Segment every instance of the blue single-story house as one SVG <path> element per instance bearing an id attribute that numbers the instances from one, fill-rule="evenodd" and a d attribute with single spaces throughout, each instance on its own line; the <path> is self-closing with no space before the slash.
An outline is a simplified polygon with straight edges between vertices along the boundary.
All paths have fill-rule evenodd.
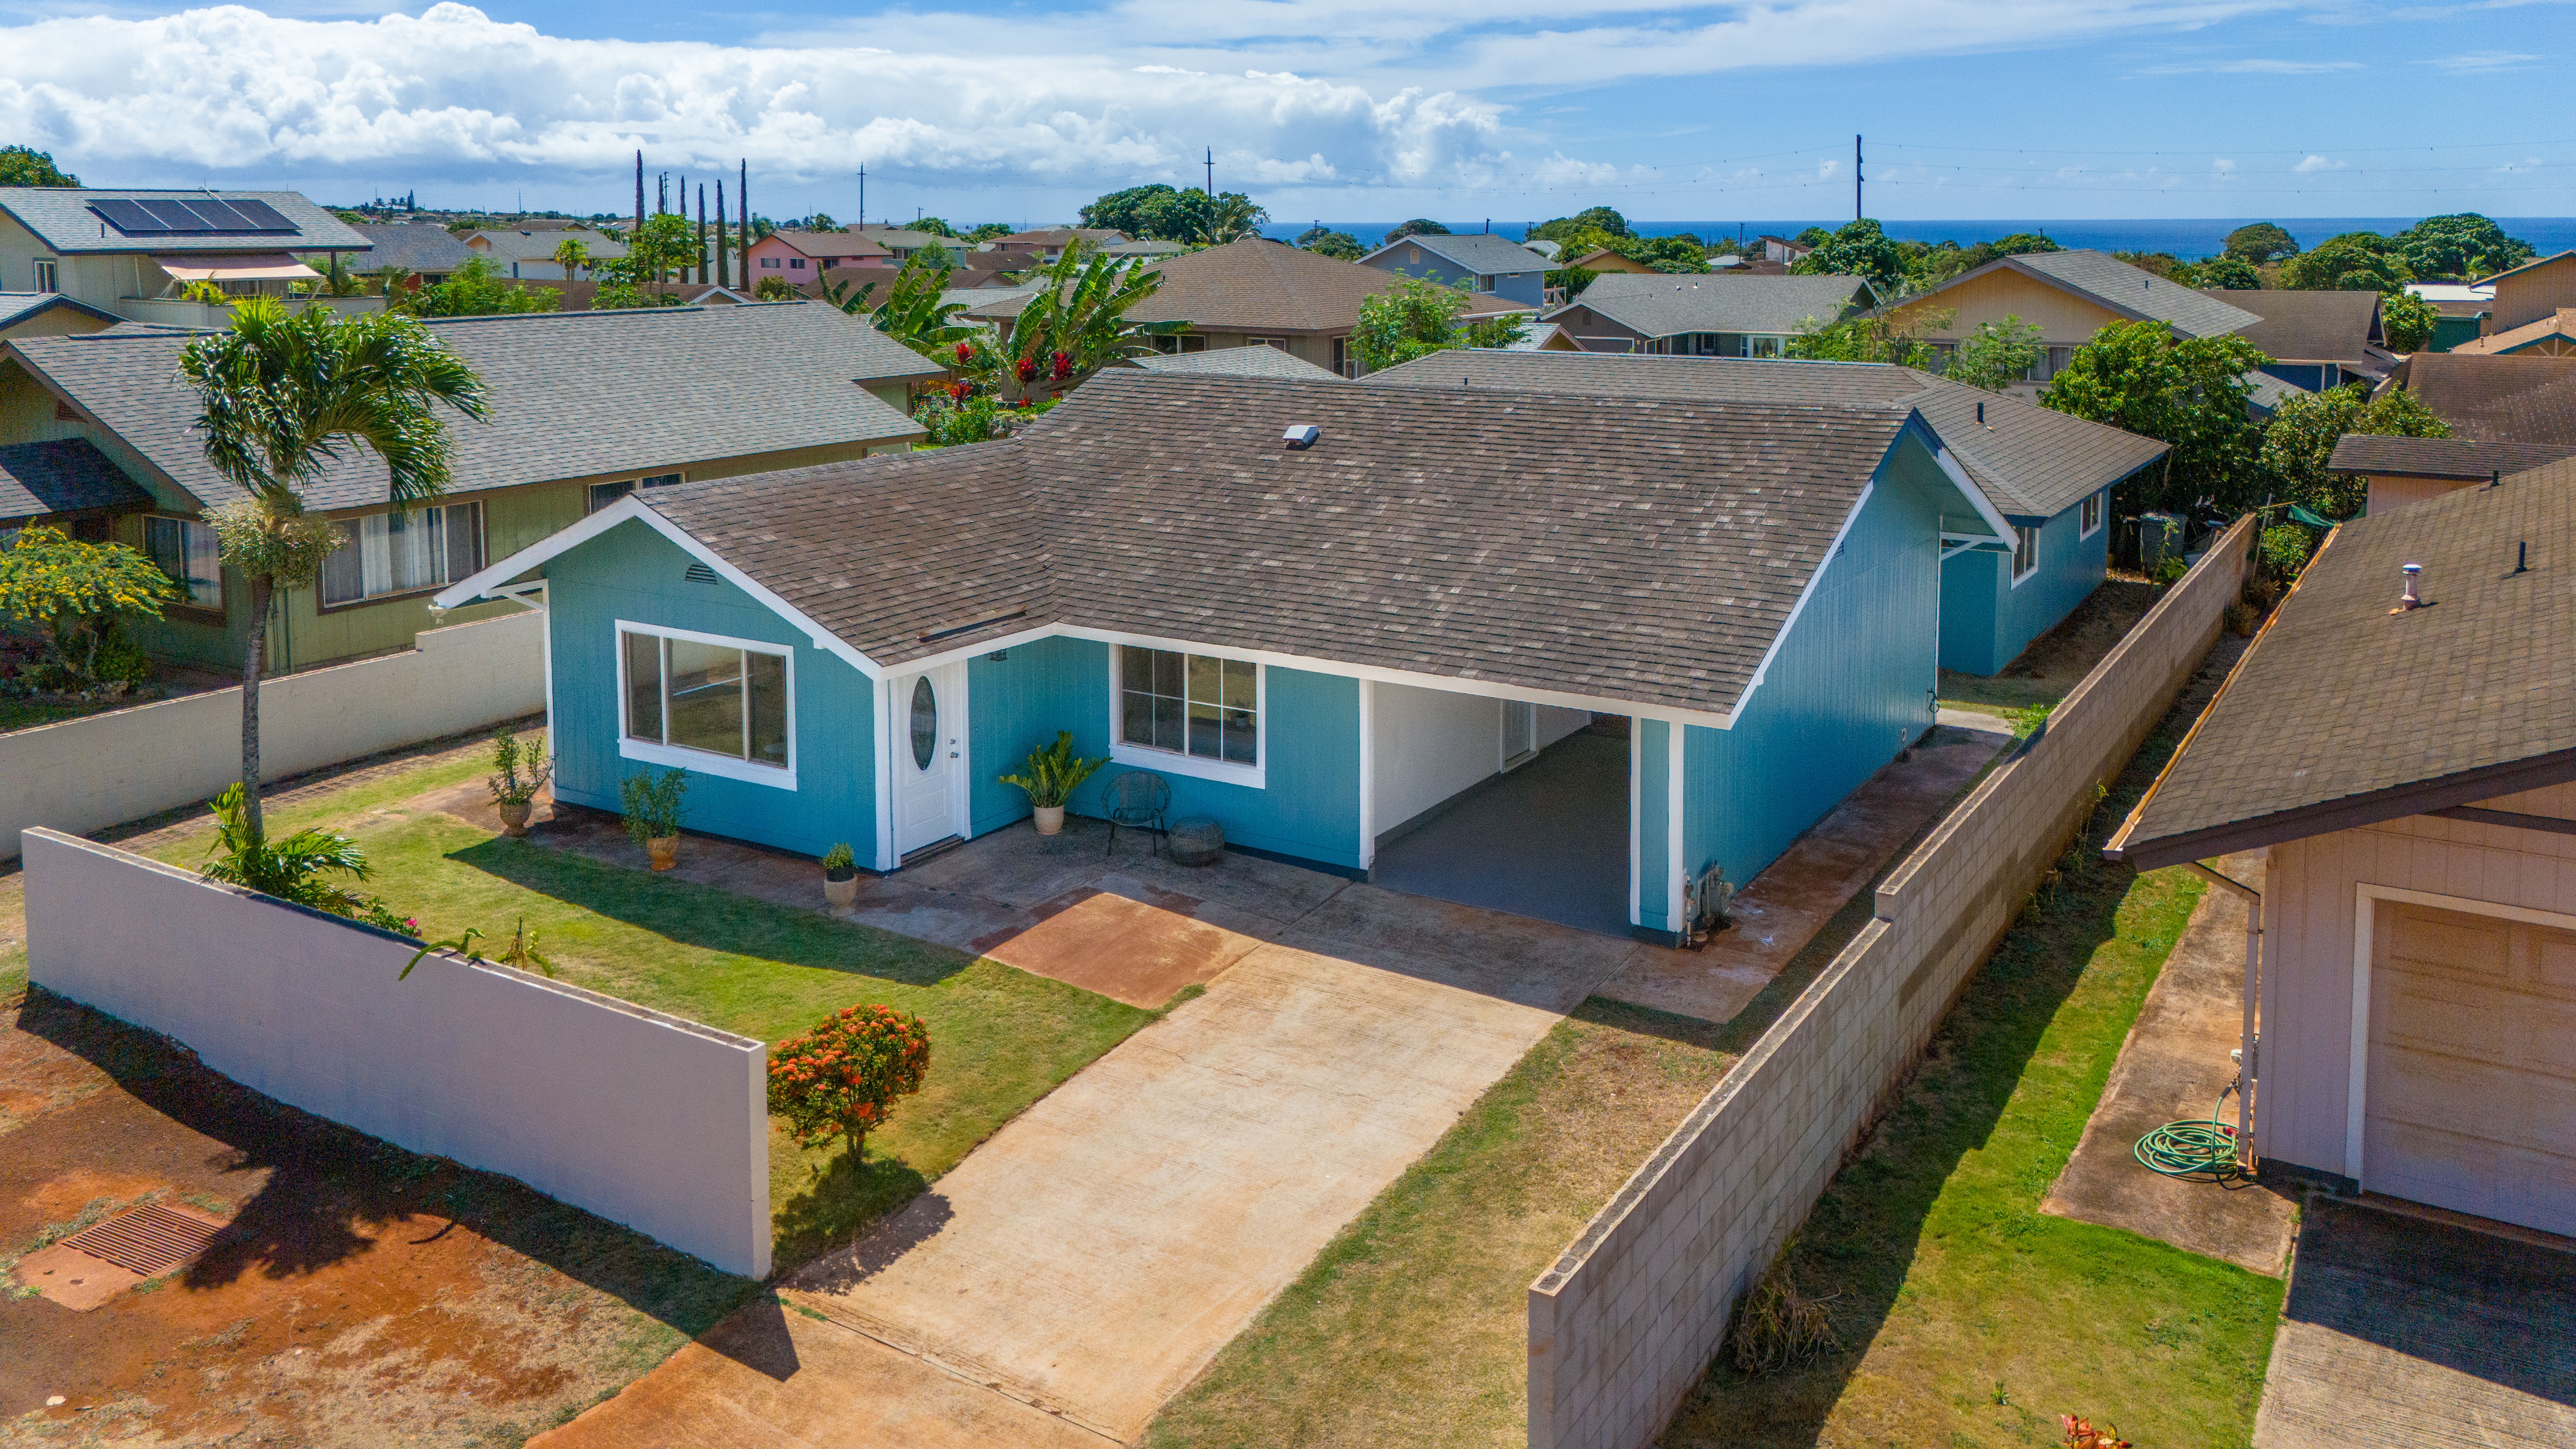
<path id="1" fill-rule="evenodd" d="M 1969 531 L 1946 538 L 1939 602 L 1940 667 L 1982 677 L 2000 672 L 2034 640 L 2065 618 L 2106 579 L 2110 489 L 2165 456 L 2163 443 L 1904 367 L 1882 364 L 1732 358 L 1479 350 L 1444 352 L 1374 374 L 1364 383 L 1381 387 L 1510 389 L 1626 397 L 1914 407 L 1952 459 L 2010 525 L 2002 541 Z"/>
<path id="2" fill-rule="evenodd" d="M 623 777 L 660 766 L 689 771 L 688 828 L 814 855 L 843 840 L 879 872 L 946 843 L 1013 826 L 1030 808 L 1000 777 L 1061 730 L 1111 765 L 1073 803 L 1098 815 L 1112 776 L 1149 769 L 1169 782 L 1174 814 L 1213 816 L 1231 846 L 1364 876 L 1383 840 L 1588 723 L 1625 724 L 1626 788 L 1594 803 L 1626 825 L 1625 918 L 1636 931 L 1670 940 L 1696 877 L 1713 868 L 1743 883 L 1933 723 L 1943 550 L 1966 538 L 2002 548 L 2012 527 L 1912 402 L 1831 403 L 1582 396 L 1111 371 L 1009 440 L 636 492 L 442 592 L 440 607 L 505 596 L 544 610 L 558 800 L 615 811 Z"/>
<path id="3" fill-rule="evenodd" d="M 1489 233 L 1415 235 L 1395 239 L 1360 258 L 1360 264 L 1488 294 L 1536 309 L 1544 304 L 1547 258 L 1523 245 Z"/>

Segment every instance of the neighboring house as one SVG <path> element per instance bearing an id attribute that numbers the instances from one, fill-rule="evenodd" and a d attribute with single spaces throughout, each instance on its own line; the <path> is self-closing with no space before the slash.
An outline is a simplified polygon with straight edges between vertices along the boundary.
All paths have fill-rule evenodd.
<path id="1" fill-rule="evenodd" d="M 1762 260 L 1786 267 L 1796 264 L 1813 250 L 1812 246 L 1794 240 L 1766 234 L 1758 238 L 1762 251 Z"/>
<path id="2" fill-rule="evenodd" d="M 1544 314 L 1586 351 L 1734 357 L 1776 357 L 1809 324 L 1833 322 L 1875 301 L 1865 278 L 1833 276 L 1751 276 L 1645 273 L 1599 276 L 1576 297 Z"/>
<path id="3" fill-rule="evenodd" d="M 1384 838 L 1603 714 L 1629 720 L 1629 776 L 1566 808 L 1627 839 L 1623 913 L 1636 930 L 1670 942 L 1689 886 L 1710 868 L 1747 881 L 1856 786 L 1920 738 L 1933 721 L 1939 555 L 1945 529 L 2008 530 L 1911 407 L 1684 402 L 1108 370 L 1008 440 L 638 494 L 441 592 L 446 608 L 541 583 L 550 638 L 556 799 L 614 811 L 622 778 L 646 768 L 686 769 L 691 828 L 810 856 L 846 840 L 877 870 L 1027 817 L 1026 795 L 996 778 L 1065 730 L 1079 753 L 1114 763 L 1072 803 L 1092 815 L 1118 776 L 1144 769 L 1168 784 L 1171 817 L 1212 817 L 1229 846 L 1363 875 Z M 1495 837 L 1462 848 L 1513 851 L 1527 842 Z M 1300 425 L 1321 430 L 1309 447 L 1282 441 Z"/>
<path id="4" fill-rule="evenodd" d="M 2418 282 L 2407 284 L 2406 291 L 2434 307 L 2437 315 L 2432 337 L 2423 350 L 2443 353 L 2481 336 L 2494 302 L 2493 288 L 2475 285 Z"/>
<path id="5" fill-rule="evenodd" d="M 988 245 L 1003 249 L 1036 253 L 1041 263 L 1051 264 L 1060 258 L 1065 248 L 1078 238 L 1083 246 L 1097 250 L 1115 250 L 1116 254 L 1157 256 L 1179 254 L 1187 249 L 1178 243 L 1138 240 L 1116 229 L 1053 227 L 1025 230 L 993 239 Z"/>
<path id="6" fill-rule="evenodd" d="M 1200 349 L 1176 353 L 1154 352 L 1125 359 L 1122 365 L 1162 375 L 1205 375 L 1256 377 L 1294 381 L 1341 381 L 1340 376 L 1275 347 L 1246 347 L 1211 350 Z"/>
<path id="7" fill-rule="evenodd" d="M 1506 350 L 1540 352 L 1575 352 L 1583 349 L 1558 323 L 1541 322 L 1530 325 L 1521 339 Z"/>
<path id="8" fill-rule="evenodd" d="M 2452 351 L 2468 355 L 2502 355 L 2521 354 L 2564 357 L 2576 356 L 2576 306 L 2560 307 L 2551 315 L 2521 326 L 2459 343 Z"/>
<path id="9" fill-rule="evenodd" d="M 321 275 L 297 256 L 341 254 L 352 268 L 364 269 L 369 242 L 330 213 L 294 192 L 97 190 L 74 188 L 0 188 L 0 288 L 57 293 L 125 319 L 190 327 L 226 324 L 230 309 L 186 300 L 179 295 L 191 283 L 208 282 L 230 295 L 285 295 L 295 282 L 312 283 Z M 346 312 L 382 310 L 382 298 L 334 298 L 328 305 Z"/>
<path id="10" fill-rule="evenodd" d="M 392 265 L 412 274 L 408 285 L 412 290 L 443 283 L 476 254 L 476 250 L 441 225 L 419 222 L 394 223 L 349 223 L 350 229 L 369 241 L 371 248 L 358 268 L 369 273 Z"/>
<path id="11" fill-rule="evenodd" d="M 1523 245 L 1489 233 L 1457 235 L 1415 235 L 1401 238 L 1359 258 L 1360 264 L 1495 296 L 1534 308 L 1544 304 L 1547 260 Z"/>
<path id="12" fill-rule="evenodd" d="M 131 482 L 99 449 L 84 438 L 0 445 L 0 547 L 5 547 L 21 528 L 40 523 L 58 527 L 84 542 L 107 542 L 112 536 L 115 515 L 151 506 L 151 496 Z"/>
<path id="13" fill-rule="evenodd" d="M 2365 488 L 2366 512 L 2372 515 L 2467 488 L 2486 485 L 2506 476 L 2576 455 L 2576 439 L 2561 443 L 2494 443 L 2461 438 L 2416 438 L 2347 434 L 2339 438 L 2329 460 L 2331 472 L 2361 477 Z"/>
<path id="14" fill-rule="evenodd" d="M 2378 391 L 2405 390 L 2450 426 L 2454 438 L 2487 443 L 2576 444 L 2576 358 L 2535 355 L 2489 356 L 2456 353 L 2412 355 L 2394 369 Z"/>
<path id="15" fill-rule="evenodd" d="M 2258 313 L 2257 321 L 2235 332 L 2274 360 L 2260 371 L 2313 393 L 2356 382 L 2376 386 L 2400 359 L 2385 346 L 2380 293 L 2366 290 L 2268 290 L 2259 292 L 2210 291 L 2203 294 Z"/>
<path id="16" fill-rule="evenodd" d="M 0 292 L 0 341 L 20 337 L 46 336 L 100 331 L 117 325 L 123 320 L 115 314 L 60 293 L 22 293 Z"/>
<path id="17" fill-rule="evenodd" d="M 1182 320 L 1191 323 L 1190 333 L 1158 340 L 1173 354 L 1266 344 L 1344 377 L 1356 375 L 1360 363 L 1347 344 L 1365 298 L 1403 286 L 1403 275 L 1322 256 L 1265 239 L 1251 238 L 1154 263 L 1163 280 L 1155 294 L 1127 314 L 1138 321 Z M 1005 333 L 1036 288 L 997 289 L 986 298 L 970 299 L 967 319 L 992 324 Z M 1481 294 L 1468 299 L 1466 316 L 1479 317 L 1525 313 L 1532 309 L 1502 298 Z"/>
<path id="18" fill-rule="evenodd" d="M 1139 239 L 1135 240 L 1112 242 L 1098 246 L 1096 250 L 1109 256 L 1157 258 L 1185 254 L 1190 248 L 1183 244 L 1159 239 Z M 1052 262 L 1055 257 L 1042 255 L 1040 261 Z"/>
<path id="19" fill-rule="evenodd" d="M 543 281 L 589 280 L 594 264 L 626 257 L 625 243 L 604 233 L 585 227 L 566 225 L 543 227 L 532 225 L 469 232 L 462 240 L 471 251 L 487 258 L 497 274 L 515 279 Z M 567 241 L 580 242 L 589 259 L 578 278 L 567 278 L 554 253 Z"/>
<path id="20" fill-rule="evenodd" d="M 2160 442 L 1910 369 L 1884 364 L 1462 350 L 1439 353 L 1371 376 L 1370 385 L 1494 389 L 1680 401 L 1913 407 L 1966 477 L 2011 526 L 2000 538 L 1975 529 L 1944 538 L 1939 622 L 1940 662 L 1944 669 L 1976 675 L 1998 674 L 2035 639 L 2066 618 L 2107 577 L 2111 488 L 2165 456 Z"/>
<path id="21" fill-rule="evenodd" d="M 2067 365 L 2074 351 L 2107 325 L 2145 320 L 2163 320 L 2181 337 L 2196 338 L 2239 333 L 2262 322 L 2250 299 L 2267 294 L 2244 292 L 2208 293 L 2185 287 L 2093 249 L 2011 255 L 1963 273 L 1933 289 L 1882 308 L 1892 322 L 1913 324 L 1916 334 L 1944 355 L 1986 323 L 2000 323 L 2008 316 L 2038 328 L 2044 352 L 2017 386 L 2030 394 Z"/>
<path id="22" fill-rule="evenodd" d="M 969 249 L 969 245 L 951 237 L 876 223 L 857 226 L 837 234 L 867 241 L 881 250 L 883 255 L 864 264 L 899 266 L 921 250 L 935 246 L 957 255 Z"/>
<path id="23" fill-rule="evenodd" d="M 1628 257 L 1613 249 L 1603 248 L 1585 254 L 1566 264 L 1572 268 L 1606 274 L 1660 275 L 1656 268 Z"/>
<path id="24" fill-rule="evenodd" d="M 1788 265 L 1770 260 L 1759 255 L 1748 258 L 1739 253 L 1709 258 L 1711 270 L 1731 275 L 1789 275 L 1792 271 Z"/>
<path id="25" fill-rule="evenodd" d="M 2563 308 L 2576 307 L 2576 249 L 2535 260 L 2517 268 L 2478 280 L 2474 285 L 2492 292 L 2493 302 L 2484 329 L 2487 336 L 2510 332 L 2553 317 Z"/>
<path id="26" fill-rule="evenodd" d="M 2576 463 L 2563 462 L 2340 526 L 2333 532 L 2105 853 L 2144 870 L 2264 850 L 2258 958 L 2246 962 L 2247 1036 L 2261 1032 L 2253 1063 L 2252 1148 L 2264 1166 L 2532 1229 L 2576 1236 L 2576 801 L 2576 680 L 2565 642 L 2576 637 Z"/>
<path id="27" fill-rule="evenodd" d="M 492 404 L 489 425 L 450 416 L 455 459 L 446 502 L 392 517 L 382 461 L 352 448 L 303 491 L 309 510 L 341 522 L 354 539 L 327 563 L 317 588 L 285 591 L 269 630 L 272 666 L 281 670 L 401 648 L 433 623 L 428 595 L 494 557 L 528 545 L 643 482 L 715 478 L 907 449 L 923 432 L 905 413 L 909 384 L 941 370 L 859 320 L 811 302 L 428 319 L 430 334 L 483 376 Z M 54 453 L 27 464 L 23 446 L 63 445 L 103 456 L 134 491 L 118 491 L 111 536 L 145 551 L 190 590 L 191 602 L 132 632 L 152 654 L 206 664 L 237 663 L 249 625 L 242 580 L 219 567 L 206 511 L 243 496 L 209 466 L 192 423 L 200 404 L 178 374 L 185 333 L 140 329 L 0 342 L 0 444 L 23 488 L 56 513 L 96 508 L 95 471 L 86 453 Z M 39 463 L 83 482 L 57 494 L 32 481 Z"/>
<path id="28" fill-rule="evenodd" d="M 747 291 L 764 278 L 778 277 L 795 286 L 811 282 L 829 268 L 889 268 L 899 265 L 899 260 L 881 241 L 853 232 L 815 232 L 780 230 L 754 241 L 741 261 Z"/>

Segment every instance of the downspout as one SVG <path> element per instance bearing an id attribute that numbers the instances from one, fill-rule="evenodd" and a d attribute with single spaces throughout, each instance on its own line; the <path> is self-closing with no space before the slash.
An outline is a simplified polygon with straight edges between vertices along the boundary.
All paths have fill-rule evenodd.
<path id="1" fill-rule="evenodd" d="M 2200 862 L 2191 861 L 2188 867 L 2211 883 L 2238 894 L 2246 903 L 2247 915 L 2238 1083 L 2239 1109 L 2236 1140 L 2239 1165 L 2249 1170 L 2254 1166 L 2251 1144 L 2251 1102 L 2257 1067 L 2257 996 L 2262 935 L 2261 921 L 2263 894 Z"/>

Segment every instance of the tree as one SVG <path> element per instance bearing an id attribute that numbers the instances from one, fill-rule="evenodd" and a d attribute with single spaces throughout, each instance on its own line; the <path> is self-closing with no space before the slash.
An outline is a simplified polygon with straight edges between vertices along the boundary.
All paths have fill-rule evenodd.
<path id="1" fill-rule="evenodd" d="M 2401 290 L 2382 294 L 2382 327 L 2386 344 L 2393 352 L 2410 353 L 2421 349 L 2429 343 L 2439 318 L 2438 310 L 2430 303 L 2408 291 Z"/>
<path id="2" fill-rule="evenodd" d="M 930 1061 L 931 1043 L 926 1026 L 917 1016 L 880 1005 L 846 1007 L 805 1033 L 779 1042 L 769 1053 L 768 1108 L 786 1120 L 798 1145 L 811 1149 L 841 1140 L 853 1162 L 863 1155 L 865 1133 L 885 1123 L 896 1098 L 919 1091 Z"/>
<path id="3" fill-rule="evenodd" d="M 1571 217 L 1557 218 L 1531 228 L 1525 233 L 1525 240 L 1550 240 L 1564 243 L 1579 232 L 1598 232 L 1622 239 L 1634 235 L 1631 227 L 1622 214 L 1610 207 L 1596 206 L 1584 210 Z"/>
<path id="4" fill-rule="evenodd" d="M 1193 245 L 1217 245 L 1255 234 L 1267 220 L 1267 213 L 1243 193 L 1225 192 L 1212 197 L 1203 190 L 1181 190 L 1159 183 L 1108 194 L 1080 210 L 1083 227 L 1117 229 L 1132 237 L 1158 239 Z"/>
<path id="5" fill-rule="evenodd" d="M 489 415 L 484 383 L 469 366 L 437 344 L 416 320 L 396 312 L 340 316 L 317 306 L 293 314 L 273 298 L 250 297 L 237 304 L 231 330 L 194 339 L 181 351 L 181 372 L 201 402 L 195 424 L 213 470 L 246 497 L 211 512 L 223 563 L 246 576 L 249 587 L 242 698 L 242 781 L 250 840 L 261 839 L 258 696 L 270 607 L 278 586 L 307 586 L 344 539 L 338 527 L 304 512 L 302 493 L 351 447 L 375 454 L 388 469 L 390 500 L 398 509 L 436 499 L 448 482 L 452 445 L 440 412 L 444 407 L 481 422 Z"/>
<path id="6" fill-rule="evenodd" d="M 554 250 L 551 258 L 560 266 L 564 279 L 569 280 L 577 278 L 590 259 L 587 247 L 579 239 L 566 237 Z"/>
<path id="7" fill-rule="evenodd" d="M 703 264 L 704 253 L 693 222 L 678 213 L 663 213 L 649 216 L 644 225 L 628 238 L 625 274 L 620 280 L 626 285 L 658 291 L 674 271 Z"/>
<path id="8" fill-rule="evenodd" d="M 1418 235 L 1451 235 L 1451 230 L 1439 222 L 1426 218 L 1416 218 L 1401 223 L 1381 237 L 1380 245 L 1384 246 L 1406 237 Z"/>
<path id="9" fill-rule="evenodd" d="M 36 625 L 45 631 L 45 657 L 21 674 L 28 683 L 49 690 L 84 691 L 104 684 L 133 683 L 148 677 L 149 663 L 121 634 L 125 621 L 158 618 L 164 604 L 184 599 L 184 592 L 144 555 L 124 545 L 78 543 L 56 528 L 41 525 L 25 528 L 0 555 L 0 617 Z"/>
<path id="10" fill-rule="evenodd" d="M 1317 254 L 1347 261 L 1357 261 L 1367 251 L 1354 235 L 1347 232 L 1328 229 L 1319 224 L 1296 237 L 1293 245 Z"/>
<path id="11" fill-rule="evenodd" d="M 1396 286 L 1364 299 L 1348 343 L 1366 369 L 1376 371 L 1437 352 L 1463 347 L 1489 348 L 1510 346 L 1526 335 L 1526 319 L 1518 313 L 1465 321 L 1472 294 L 1463 287 L 1446 287 L 1423 279 L 1408 279 Z"/>
<path id="12" fill-rule="evenodd" d="M 2002 392 L 2012 382 L 2022 379 L 2045 353 L 2040 328 L 2009 314 L 1999 321 L 1984 322 L 1958 344 L 1943 374 L 1950 379 L 1991 392 Z"/>
<path id="13" fill-rule="evenodd" d="M 2252 265 L 2259 266 L 2276 259 L 2297 255 L 2300 246 L 2287 230 L 2271 222 L 2260 222 L 2238 228 L 2227 235 L 2225 243 L 2226 254 L 2238 257 Z"/>
<path id="14" fill-rule="evenodd" d="M 1883 299 L 1897 294 L 1905 272 L 1905 258 L 1898 245 L 1885 236 L 1878 221 L 1864 218 L 1844 225 L 1795 264 L 1791 270 L 1800 275 L 1860 276 L 1868 279 Z"/>
<path id="15" fill-rule="evenodd" d="M 795 300 L 797 294 L 794 288 L 781 277 L 772 276 L 760 278 L 753 288 L 753 300 L 763 302 Z M 630 306 L 641 305 L 640 301 L 611 303 L 605 300 L 609 294 L 608 289 L 603 288 L 594 306 Z"/>
<path id="16" fill-rule="evenodd" d="M 2276 498 L 2300 504 L 2331 519 L 2358 514 L 2366 500 L 2366 484 L 2360 479 L 2333 475 L 2328 467 L 2338 439 L 2348 434 L 2432 438 L 2450 437 L 2449 425 L 2423 405 L 2412 392 L 2400 389 L 2372 400 L 2362 383 L 2285 399 L 2264 431 L 2260 457 Z"/>
<path id="17" fill-rule="evenodd" d="M 942 218 L 934 216 L 924 216 L 916 219 L 908 229 L 926 234 L 954 239 L 958 235 L 950 224 Z"/>
<path id="18" fill-rule="evenodd" d="M 1067 248 L 1054 263 L 1034 276 L 1042 284 L 1012 323 L 1004 388 L 1022 399 L 1063 394 L 1107 365 L 1153 349 L 1153 337 L 1177 335 L 1189 329 L 1185 319 L 1137 322 L 1125 315 L 1157 292 L 1163 277 L 1141 258 L 1117 257 Z"/>
<path id="19" fill-rule="evenodd" d="M 1947 325 L 1954 314 L 1946 312 L 1895 322 L 1885 315 L 1863 315 L 1827 322 L 1812 318 L 1802 321 L 1798 334 L 1788 338 L 1783 352 L 1791 359 L 1886 363 L 1933 371 L 1940 365 L 1931 348 L 1916 335 L 1921 328 Z"/>
<path id="20" fill-rule="evenodd" d="M 828 213 L 818 212 L 808 218 L 805 225 L 806 231 L 822 233 L 842 231 L 842 229 Z M 943 229 L 939 234 L 945 235 L 944 223 L 939 223 Z M 916 230 L 927 230 L 926 227 L 915 226 Z"/>
<path id="21" fill-rule="evenodd" d="M 1898 243 L 1899 248 L 1909 250 L 1904 287 L 1911 292 L 1927 291 L 1952 278 L 2007 256 L 2062 251 L 2058 244 L 2040 233 L 2016 233 L 1964 248 L 1948 241 L 1914 250 L 1915 244 Z"/>
<path id="22" fill-rule="evenodd" d="M 2496 222 L 2475 212 L 2429 217 L 2391 237 L 2392 246 L 2416 279 L 2461 282 L 2511 269 L 2531 260 L 2535 253 L 2529 243 L 2507 236 Z"/>
<path id="23" fill-rule="evenodd" d="M 500 278 L 491 261 L 477 255 L 464 262 L 448 280 L 431 287 L 397 292 L 392 285 L 387 289 L 389 307 L 415 317 L 499 315 L 559 311 L 562 291 L 548 287 L 529 288 L 516 286 Z M 614 306 L 620 303 L 608 302 L 594 305 Z"/>
<path id="24" fill-rule="evenodd" d="M 1008 224 L 997 222 L 989 222 L 976 225 L 959 239 L 971 243 L 978 243 L 994 240 L 1013 234 L 1017 229 Z"/>
<path id="25" fill-rule="evenodd" d="M 1149 204 L 1176 194 L 1175 188 L 1161 182 L 1105 194 L 1080 209 L 1079 220 L 1082 228 L 1119 230 L 1132 237 L 1146 236 L 1143 215 Z"/>
<path id="26" fill-rule="evenodd" d="M 2290 260 L 2282 270 L 2283 285 L 2290 289 L 2399 291 L 2412 275 L 2390 239 L 2370 232 L 2343 233 Z"/>
<path id="27" fill-rule="evenodd" d="M 2238 336 L 2179 339 L 2163 321 L 2147 320 L 2106 326 L 2076 351 L 2041 395 L 2042 406 L 2163 441 L 2172 449 L 2160 470 L 2121 485 L 2124 511 L 2147 507 L 2188 510 L 2207 505 L 2234 512 L 2260 502 L 2259 433 L 2247 416 L 2248 373 L 2272 360 Z"/>
<path id="28" fill-rule="evenodd" d="M 2195 280 L 2200 287 L 2211 289 L 2258 291 L 2262 286 L 2262 278 L 2254 265 L 2238 254 L 2227 252 L 2204 260 L 2194 265 Z"/>
<path id="29" fill-rule="evenodd" d="M 952 320 L 965 309 L 965 303 L 941 301 L 951 269 L 944 259 L 934 259 L 927 248 L 915 253 L 891 279 L 873 279 L 855 286 L 848 280 L 822 283 L 823 298 L 850 315 L 866 314 L 875 328 L 932 360 L 949 363 L 951 350 L 975 331 Z M 873 301 L 881 284 L 886 288 L 883 301 Z"/>
<path id="30" fill-rule="evenodd" d="M 0 146 L 0 186 L 17 187 L 77 188 L 81 184 L 77 177 L 58 169 L 50 154 L 24 145 Z"/>

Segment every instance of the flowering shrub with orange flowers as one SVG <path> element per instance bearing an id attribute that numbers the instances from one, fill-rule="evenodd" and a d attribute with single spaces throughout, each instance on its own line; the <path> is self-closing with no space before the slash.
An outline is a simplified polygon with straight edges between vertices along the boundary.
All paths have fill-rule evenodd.
<path id="1" fill-rule="evenodd" d="M 844 1138 L 853 1157 L 862 1151 L 864 1134 L 885 1122 L 895 1098 L 918 1092 L 931 1057 L 927 1026 L 916 1016 L 881 1005 L 845 1007 L 806 1033 L 779 1042 L 771 1052 L 768 1085 L 768 1110 L 786 1118 L 797 1143 L 810 1149 Z"/>

